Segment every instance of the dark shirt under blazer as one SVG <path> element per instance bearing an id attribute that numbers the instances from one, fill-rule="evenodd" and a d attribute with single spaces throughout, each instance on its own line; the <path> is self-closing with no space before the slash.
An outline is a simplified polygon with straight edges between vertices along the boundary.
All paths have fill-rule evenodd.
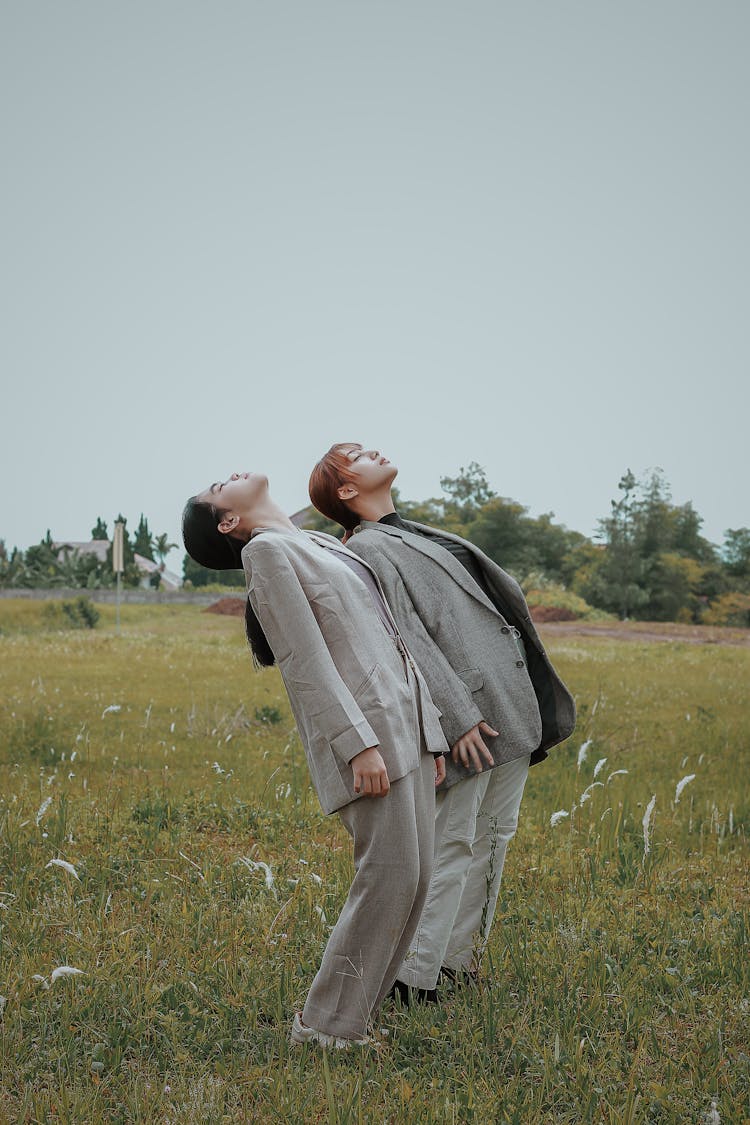
<path id="1" fill-rule="evenodd" d="M 439 712 L 431 700 L 427 686 L 398 635 L 390 634 L 374 607 L 369 589 L 336 553 L 349 551 L 336 538 L 321 533 L 259 529 L 241 552 L 249 598 L 279 666 L 307 758 L 312 780 L 325 814 L 333 812 L 361 796 L 354 792 L 351 760 L 364 749 L 379 746 L 391 783 L 420 767 L 422 752 L 437 754 L 447 751 Z"/>
<path id="2" fill-rule="evenodd" d="M 450 746 L 482 719 L 500 732 L 496 739 L 484 736 L 496 765 L 530 754 L 532 764 L 546 758 L 548 748 L 566 739 L 575 728 L 575 701 L 552 666 L 530 618 L 528 607 L 518 583 L 478 548 L 466 540 L 412 521 L 403 521 L 410 530 L 371 521 L 362 521 L 347 545 L 376 571 L 400 631 L 426 679 L 432 696 L 442 712 L 442 726 Z M 452 539 L 468 548 L 479 565 L 487 594 L 472 578 L 456 556 L 434 541 L 436 537 Z M 448 757 L 445 788 L 475 774 Z M 525 646 L 526 662 L 522 659 L 509 620 L 518 627 Z"/>

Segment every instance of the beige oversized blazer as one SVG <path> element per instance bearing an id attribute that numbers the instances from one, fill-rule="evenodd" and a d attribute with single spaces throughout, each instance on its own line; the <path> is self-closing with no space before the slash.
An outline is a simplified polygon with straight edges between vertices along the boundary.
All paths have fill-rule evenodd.
<path id="1" fill-rule="evenodd" d="M 312 780 L 324 812 L 328 814 L 360 797 L 354 792 L 351 759 L 365 749 L 378 745 L 392 783 L 420 766 L 422 752 L 442 753 L 448 749 L 440 722 L 440 714 L 430 698 L 429 689 L 402 642 L 391 636 L 376 610 L 369 590 L 339 555 L 351 553 L 336 538 L 320 533 L 257 529 L 241 553 L 250 601 L 278 663 L 306 754 Z"/>

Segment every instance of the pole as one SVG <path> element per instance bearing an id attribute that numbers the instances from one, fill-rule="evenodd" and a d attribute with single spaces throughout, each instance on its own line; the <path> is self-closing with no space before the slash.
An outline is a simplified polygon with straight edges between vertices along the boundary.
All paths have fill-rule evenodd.
<path id="1" fill-rule="evenodd" d="M 121 589 L 121 575 L 124 568 L 124 522 L 117 520 L 114 525 L 114 532 L 112 548 L 112 558 L 113 568 L 116 574 L 116 630 L 118 636 L 120 633 L 120 611 Z"/>

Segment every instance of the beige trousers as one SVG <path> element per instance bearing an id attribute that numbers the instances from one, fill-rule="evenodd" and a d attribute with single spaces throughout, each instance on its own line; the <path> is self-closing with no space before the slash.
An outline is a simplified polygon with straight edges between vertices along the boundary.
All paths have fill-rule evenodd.
<path id="1" fill-rule="evenodd" d="M 405 984 L 425 989 L 435 989 L 441 965 L 456 970 L 476 967 L 489 935 L 499 892 L 507 847 L 516 832 L 520 805 L 529 767 L 528 755 L 463 781 L 436 794 L 435 853 L 432 880 L 419 927 L 398 977 Z"/>
<path id="2" fill-rule="evenodd" d="M 349 1038 L 365 1037 L 371 1018 L 394 983 L 396 974 L 414 936 L 429 886 L 433 857 L 435 813 L 434 762 L 432 754 L 422 753 L 421 767 L 393 783 L 386 798 L 360 798 L 337 811 L 353 840 L 355 876 L 343 908 L 326 947 L 321 966 L 313 982 L 301 1017 L 306 1025 L 332 1035 Z"/>

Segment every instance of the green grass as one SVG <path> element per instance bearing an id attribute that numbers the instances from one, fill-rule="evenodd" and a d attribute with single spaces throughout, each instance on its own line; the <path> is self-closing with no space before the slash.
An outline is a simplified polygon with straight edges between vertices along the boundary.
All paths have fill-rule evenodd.
<path id="1" fill-rule="evenodd" d="M 23 602 L 0 603 L 0 937 L 1 943 L 0 1120 L 35 1122 L 359 1122 L 701 1123 L 715 1098 L 723 1125 L 750 1121 L 747 837 L 750 652 L 739 648 L 585 638 L 551 643 L 552 657 L 579 700 L 580 722 L 574 737 L 530 773 L 518 835 L 511 846 L 481 991 L 447 995 L 442 1005 L 417 1011 L 383 1010 L 381 1022 L 391 1033 L 379 1051 L 331 1057 L 288 1045 L 290 1014 L 303 1000 L 352 876 L 349 840 L 336 819 L 320 815 L 277 672 L 253 672 L 238 619 L 216 617 L 191 606 L 123 607 L 123 634 L 114 636 L 114 607 L 102 606 L 96 630 L 47 632 Z M 643 815 L 655 794 L 650 853 L 644 857 Z M 50 981 L 51 971 L 64 964 L 84 972 Z M 55 857 L 73 864 L 81 880 L 48 862 Z M 695 773 L 675 805 L 676 782 Z M 603 757 L 595 787 L 580 801 Z M 574 812 L 551 827 L 552 813 Z"/>

